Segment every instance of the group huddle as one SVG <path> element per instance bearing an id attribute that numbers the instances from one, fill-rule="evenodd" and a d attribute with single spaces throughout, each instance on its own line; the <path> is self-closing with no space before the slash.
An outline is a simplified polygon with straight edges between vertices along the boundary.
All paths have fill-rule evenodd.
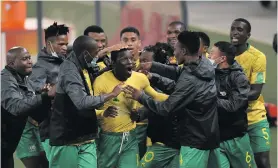
<path id="1" fill-rule="evenodd" d="M 210 37 L 204 32 L 188 31 L 182 22 L 176 21 L 169 24 L 166 35 L 167 43 L 160 42 L 142 48 L 139 31 L 134 27 L 127 27 L 120 31 L 120 43 L 108 47 L 108 38 L 100 26 L 90 26 L 84 30 L 84 34 L 75 39 L 72 47 L 68 47 L 68 39 L 69 27 L 55 23 L 45 30 L 45 46 L 38 54 L 37 61 L 33 66 L 30 54 L 26 48 L 18 46 L 11 48 L 6 55 L 6 65 L 1 74 L 1 131 L 2 168 L 14 168 L 13 156 L 14 152 L 27 168 L 169 168 L 270 168 L 269 154 L 270 146 L 270 135 L 264 102 L 261 92 L 266 78 L 266 56 L 247 42 L 251 34 L 251 25 L 246 19 L 238 18 L 232 22 L 230 33 L 230 42 L 220 41 L 210 46 Z"/>

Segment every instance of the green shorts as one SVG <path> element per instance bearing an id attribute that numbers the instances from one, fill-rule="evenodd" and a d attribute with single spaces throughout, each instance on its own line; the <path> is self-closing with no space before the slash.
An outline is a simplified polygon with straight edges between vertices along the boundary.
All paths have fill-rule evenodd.
<path id="1" fill-rule="evenodd" d="M 127 133 L 113 133 L 101 132 L 100 134 L 98 148 L 99 155 L 98 162 L 98 167 L 101 168 L 115 168 L 113 167 L 122 168 L 136 168 L 139 164 L 138 146 L 138 142 L 136 138 L 136 134 L 135 130 L 133 130 Z"/>
<path id="2" fill-rule="evenodd" d="M 256 164 L 254 159 L 254 155 L 250 145 L 250 141 L 248 133 L 242 137 L 235 138 L 231 140 L 223 141 L 225 142 L 220 143 L 220 150 L 221 154 L 220 156 L 221 168 L 231 168 L 229 167 L 238 168 L 255 168 Z"/>
<path id="3" fill-rule="evenodd" d="M 201 150 L 194 148 L 183 146 L 181 147 L 180 156 L 180 168 L 219 168 L 220 166 L 220 150 L 219 148 L 212 150 Z"/>
<path id="4" fill-rule="evenodd" d="M 51 148 L 51 146 L 49 144 L 49 139 L 45 139 L 45 141 L 43 142 L 41 142 L 43 148 L 45 152 L 47 160 L 49 160 L 49 156 Z"/>
<path id="5" fill-rule="evenodd" d="M 96 146 L 95 142 L 90 142 L 92 143 L 89 143 L 77 146 L 72 145 L 66 146 L 51 146 L 50 152 L 49 155 L 49 167 L 54 168 L 95 168 L 97 167 L 97 163 Z"/>
<path id="6" fill-rule="evenodd" d="M 146 153 L 142 159 L 141 160 L 140 164 L 140 168 L 179 168 L 179 150 L 175 149 L 162 145 L 156 143 L 151 146 L 149 146 Z"/>
<path id="7" fill-rule="evenodd" d="M 137 136 L 137 137 L 139 148 L 139 155 L 141 159 L 144 155 L 147 149 L 147 129 L 148 125 L 147 123 L 145 124 L 137 124 L 136 126 L 136 130 L 135 128 Z"/>
<path id="8" fill-rule="evenodd" d="M 248 126 L 248 133 L 250 138 L 250 142 L 253 152 L 256 153 L 270 151 L 271 142 L 271 138 L 270 133 L 269 124 L 267 120 L 263 120 L 259 122 Z"/>
<path id="9" fill-rule="evenodd" d="M 39 156 L 42 151 L 44 151 L 42 146 L 40 137 L 39 132 L 39 128 L 33 125 L 29 122 L 27 121 L 20 140 L 16 150 L 16 154 L 17 158 L 21 159 L 35 156 Z"/>

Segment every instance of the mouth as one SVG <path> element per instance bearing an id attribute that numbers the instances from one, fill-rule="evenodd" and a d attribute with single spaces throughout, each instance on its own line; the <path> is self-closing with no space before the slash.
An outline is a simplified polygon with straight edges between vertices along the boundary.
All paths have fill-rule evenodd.
<path id="1" fill-rule="evenodd" d="M 238 43 L 239 40 L 238 37 L 232 37 L 231 40 L 232 43 Z"/>
<path id="2" fill-rule="evenodd" d="M 126 69 L 129 75 L 131 75 L 133 68 L 133 66 L 128 66 Z"/>

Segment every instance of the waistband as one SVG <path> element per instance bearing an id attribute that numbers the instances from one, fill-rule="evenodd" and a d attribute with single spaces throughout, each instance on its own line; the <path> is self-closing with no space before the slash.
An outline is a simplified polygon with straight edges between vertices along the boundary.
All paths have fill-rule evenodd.
<path id="1" fill-rule="evenodd" d="M 108 132 L 102 131 L 99 133 L 103 134 L 115 136 L 121 136 L 125 133 L 129 132 L 131 134 L 137 133 L 135 131 L 135 129 L 132 129 L 132 130 L 124 132 Z"/>

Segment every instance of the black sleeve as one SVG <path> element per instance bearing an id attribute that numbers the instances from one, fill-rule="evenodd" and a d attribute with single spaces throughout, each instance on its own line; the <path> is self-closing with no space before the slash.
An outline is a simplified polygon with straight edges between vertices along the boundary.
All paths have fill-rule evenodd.
<path id="1" fill-rule="evenodd" d="M 164 116 L 167 116 L 169 112 L 170 113 L 177 111 L 179 111 L 183 108 L 193 100 L 196 94 L 195 90 L 195 86 L 189 79 L 185 78 L 185 79 L 180 80 L 176 87 L 174 92 L 170 95 L 166 101 L 160 102 L 156 101 L 151 97 L 149 96 L 144 93 L 142 94 L 138 101 L 151 111 L 157 114 Z"/>
<path id="2" fill-rule="evenodd" d="M 1 106 L 10 113 L 14 115 L 15 116 L 28 116 L 32 111 L 36 109 L 40 106 L 42 105 L 42 101 L 43 97 L 42 95 L 36 95 L 32 97 L 28 98 L 22 95 L 18 89 L 18 85 L 15 79 L 7 75 L 1 75 Z"/>
<path id="3" fill-rule="evenodd" d="M 35 91 L 35 92 L 40 93 L 42 88 L 43 88 L 46 83 L 47 79 L 47 73 L 46 69 L 37 64 L 35 64 L 32 69 L 32 73 L 28 78 L 28 80 L 32 87 Z"/>
<path id="4" fill-rule="evenodd" d="M 160 63 L 154 62 L 152 62 L 152 66 L 150 70 L 150 72 L 159 74 L 160 75 L 167 78 L 171 79 L 175 81 L 177 81 L 177 80 L 179 77 L 181 73 L 182 68 L 180 67 L 173 66 L 169 65 L 165 65 Z"/>
<path id="5" fill-rule="evenodd" d="M 147 108 L 143 107 L 137 110 L 139 111 L 137 111 L 139 114 L 139 121 L 138 122 L 142 121 L 148 118 L 148 116 L 149 110 Z"/>
<path id="6" fill-rule="evenodd" d="M 62 64 L 61 68 L 60 69 L 60 76 L 59 76 L 61 83 L 61 87 L 70 98 L 78 110 L 81 111 L 87 109 L 95 109 L 100 106 L 102 106 L 104 102 L 104 98 L 103 95 L 97 96 L 93 96 L 87 95 L 83 81 L 76 67 L 72 65 L 68 65 Z M 66 68 L 64 67 L 67 66 Z"/>
<path id="7" fill-rule="evenodd" d="M 152 74 L 152 78 L 151 76 L 150 82 L 152 85 L 160 90 L 164 93 L 170 95 L 172 92 L 173 94 L 174 88 L 175 90 L 176 83 L 175 81 L 165 77 L 163 77 L 157 74 L 153 73 Z"/>
<path id="8" fill-rule="evenodd" d="M 228 100 L 226 99 L 222 99 L 218 98 L 217 103 L 218 108 L 222 110 L 220 111 L 233 112 L 237 112 L 239 108 L 247 107 L 248 103 L 248 94 L 250 90 L 250 86 L 248 80 L 244 74 L 242 72 L 241 74 L 236 76 L 233 78 L 231 78 L 230 82 L 232 82 L 232 89 L 228 98 Z"/>

